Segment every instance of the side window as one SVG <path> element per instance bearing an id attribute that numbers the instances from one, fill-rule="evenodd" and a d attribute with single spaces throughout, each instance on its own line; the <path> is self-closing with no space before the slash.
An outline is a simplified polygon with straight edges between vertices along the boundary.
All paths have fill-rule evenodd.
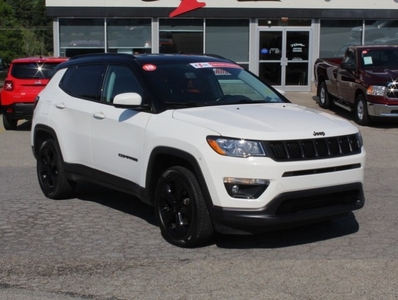
<path id="1" fill-rule="evenodd" d="M 68 87 L 69 94 L 75 97 L 91 100 L 98 101 L 100 100 L 100 87 L 101 85 L 104 66 L 102 65 L 94 65 L 78 66 L 77 68 L 71 77 Z M 68 75 L 67 73 L 64 75 Z"/>
<path id="2" fill-rule="evenodd" d="M 344 62 L 349 63 L 354 66 L 356 66 L 356 61 L 355 52 L 350 49 L 348 49 L 346 53 L 346 58 L 345 56 Z"/>
<path id="3" fill-rule="evenodd" d="M 76 69 L 76 67 L 71 67 L 67 69 L 59 84 L 59 86 L 62 90 L 68 94 L 71 94 L 71 90 L 70 90 L 72 78 L 73 78 L 73 75 Z"/>
<path id="4" fill-rule="evenodd" d="M 104 86 L 102 94 L 101 101 L 107 103 L 112 103 L 115 96 L 122 93 L 134 92 L 142 95 L 143 91 L 136 78 L 132 70 L 126 66 L 116 65 L 110 65 L 107 70 L 105 75 Z"/>

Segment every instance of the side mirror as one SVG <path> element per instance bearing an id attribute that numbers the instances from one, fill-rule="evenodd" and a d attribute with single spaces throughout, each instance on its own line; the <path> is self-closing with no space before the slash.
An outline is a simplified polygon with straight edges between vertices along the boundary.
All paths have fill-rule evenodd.
<path id="1" fill-rule="evenodd" d="M 113 103 L 114 107 L 119 108 L 129 109 L 130 108 L 136 108 L 141 106 L 142 104 L 142 97 L 138 93 L 128 92 L 130 93 L 125 93 L 119 94 L 114 97 Z"/>

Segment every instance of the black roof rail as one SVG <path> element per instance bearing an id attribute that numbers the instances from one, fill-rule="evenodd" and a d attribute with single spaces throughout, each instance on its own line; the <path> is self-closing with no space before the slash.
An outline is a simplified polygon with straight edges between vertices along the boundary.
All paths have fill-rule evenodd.
<path id="1" fill-rule="evenodd" d="M 216 58 L 224 59 L 228 60 L 230 60 L 222 56 L 217 54 L 207 53 L 203 53 L 203 55 L 204 55 Z"/>
<path id="2" fill-rule="evenodd" d="M 174 54 L 196 55 L 207 56 L 221 59 L 228 60 L 232 62 L 234 62 L 230 59 L 229 59 L 217 54 L 207 53 L 190 53 L 178 52 Z"/>
<path id="3" fill-rule="evenodd" d="M 80 58 L 89 57 L 102 56 L 106 55 L 113 56 L 127 56 L 134 57 L 134 55 L 133 54 L 121 53 L 107 53 L 103 52 L 105 53 L 91 53 L 81 54 L 70 57 L 69 61 L 70 60 L 72 60 Z"/>

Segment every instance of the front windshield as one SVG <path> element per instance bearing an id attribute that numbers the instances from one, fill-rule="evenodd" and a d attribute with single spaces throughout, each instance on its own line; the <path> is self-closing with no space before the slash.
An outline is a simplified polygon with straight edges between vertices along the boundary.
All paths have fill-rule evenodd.
<path id="1" fill-rule="evenodd" d="M 159 93 L 165 105 L 196 106 L 217 105 L 247 103 L 272 103 L 285 102 L 285 100 L 257 78 L 236 64 L 220 62 L 202 62 L 200 63 L 186 63 L 166 65 L 157 65 L 156 68 L 152 67 L 147 73 L 153 85 Z"/>
<path id="2" fill-rule="evenodd" d="M 365 69 L 372 69 L 376 68 L 387 69 L 391 69 L 398 70 L 398 48 L 396 49 L 389 49 L 369 50 L 365 50 L 361 52 L 362 58 L 362 62 Z"/>

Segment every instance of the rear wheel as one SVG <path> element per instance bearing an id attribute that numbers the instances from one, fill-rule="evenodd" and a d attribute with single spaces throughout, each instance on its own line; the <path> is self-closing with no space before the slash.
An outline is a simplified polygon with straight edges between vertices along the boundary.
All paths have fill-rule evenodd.
<path id="1" fill-rule="evenodd" d="M 326 109 L 331 107 L 332 106 L 331 99 L 332 98 L 330 94 L 328 93 L 327 88 L 325 82 L 321 82 L 318 89 L 318 102 L 319 106 Z"/>
<path id="2" fill-rule="evenodd" d="M 3 125 L 6 130 L 15 130 L 17 127 L 18 120 L 17 119 L 7 118 L 3 113 Z"/>
<path id="3" fill-rule="evenodd" d="M 155 192 L 155 209 L 156 215 L 162 235 L 167 242 L 182 247 L 193 247 L 201 245 L 207 242 L 213 236 L 213 228 L 205 200 L 198 182 L 194 174 L 189 170 L 183 167 L 177 166 L 165 171 L 158 182 Z"/>
<path id="4" fill-rule="evenodd" d="M 357 124 L 365 126 L 370 124 L 370 119 L 367 108 L 367 103 L 365 98 L 363 94 L 359 94 L 357 97 L 354 110 L 354 117 L 355 121 Z"/>
<path id="5" fill-rule="evenodd" d="M 58 146 L 54 140 L 48 138 L 42 145 L 37 156 L 37 174 L 40 187 L 46 197 L 53 199 L 62 199 L 70 197 L 75 185 L 75 183 L 68 180 L 63 169 L 63 163 L 61 153 Z"/>

